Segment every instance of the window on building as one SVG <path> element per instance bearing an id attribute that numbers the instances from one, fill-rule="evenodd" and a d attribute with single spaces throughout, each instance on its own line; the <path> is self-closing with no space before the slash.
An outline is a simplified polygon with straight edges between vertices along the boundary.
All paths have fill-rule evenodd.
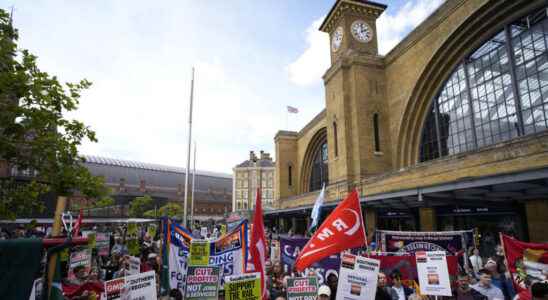
<path id="1" fill-rule="evenodd" d="M 379 124 L 379 117 L 378 113 L 374 113 L 373 118 L 374 137 L 374 145 L 376 153 L 381 151 L 380 147 L 380 143 Z"/>
<path id="2" fill-rule="evenodd" d="M 545 131 L 548 127 L 548 19 L 544 9 L 508 25 L 467 57 L 455 69 L 437 95 L 433 100 L 421 134 L 420 161 L 426 161 L 449 155 L 465 152 L 509 140 L 519 136 Z"/>
<path id="3" fill-rule="evenodd" d="M 237 209 L 240 210 L 242 209 L 242 203 L 241 202 L 237 202 Z"/>
<path id="4" fill-rule="evenodd" d="M 323 184 L 327 185 L 328 179 L 328 151 L 327 142 L 324 142 L 317 150 L 314 156 L 313 155 L 312 169 L 310 181 L 310 191 L 318 190 L 322 188 Z"/>
<path id="5" fill-rule="evenodd" d="M 289 187 L 292 187 L 292 167 L 290 164 L 288 167 L 288 183 Z"/>
<path id="6" fill-rule="evenodd" d="M 338 157 L 338 136 L 337 123 L 335 122 L 333 122 L 334 138 L 334 153 L 335 157 Z"/>

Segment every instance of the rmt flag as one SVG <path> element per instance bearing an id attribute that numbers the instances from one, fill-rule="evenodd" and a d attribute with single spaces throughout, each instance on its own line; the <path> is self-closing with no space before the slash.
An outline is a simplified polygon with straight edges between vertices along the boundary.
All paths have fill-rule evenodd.
<path id="1" fill-rule="evenodd" d="M 351 248 L 355 248 L 367 245 L 364 222 L 357 192 L 354 189 L 345 200 L 341 202 L 322 224 L 302 250 L 296 260 L 296 267 L 298 271 L 302 271 L 313 263 L 331 255 Z"/>

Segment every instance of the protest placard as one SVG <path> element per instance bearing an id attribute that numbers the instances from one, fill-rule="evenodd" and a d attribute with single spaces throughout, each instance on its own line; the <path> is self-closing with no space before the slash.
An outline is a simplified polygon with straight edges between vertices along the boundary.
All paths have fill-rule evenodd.
<path id="1" fill-rule="evenodd" d="M 139 255 L 140 250 L 139 247 L 137 232 L 138 231 L 136 223 L 129 223 L 128 226 L 126 234 L 126 242 L 129 254 L 135 256 Z"/>
<path id="2" fill-rule="evenodd" d="M 220 270 L 219 266 L 208 266 L 210 267 L 189 266 L 187 270 L 185 299 L 189 300 L 189 299 L 218 300 L 218 293 L 220 277 Z"/>
<path id="3" fill-rule="evenodd" d="M 68 278 L 71 279 L 75 279 L 74 270 L 76 267 L 80 266 L 84 266 L 86 274 L 88 274 L 91 270 L 91 251 L 88 247 L 88 249 L 85 249 L 71 253 L 70 257 L 69 268 Z"/>
<path id="4" fill-rule="evenodd" d="M 152 238 L 154 238 L 156 236 L 157 228 L 155 224 L 149 224 L 147 228 L 147 235 L 151 237 Z"/>
<path id="5" fill-rule="evenodd" d="M 141 262 L 139 257 L 130 256 L 129 259 L 129 274 L 132 275 L 140 273 L 140 266 Z"/>
<path id="6" fill-rule="evenodd" d="M 208 228 L 206 227 L 201 227 L 200 234 L 202 238 L 206 238 L 208 233 Z"/>
<path id="7" fill-rule="evenodd" d="M 191 266 L 207 266 L 209 262 L 210 250 L 210 243 L 206 241 L 197 240 L 193 240 L 190 247 L 190 251 L 189 264 Z"/>
<path id="8" fill-rule="evenodd" d="M 121 292 L 123 288 L 125 283 L 125 279 L 122 277 L 123 278 L 119 278 L 107 281 L 104 283 L 105 287 L 104 287 L 107 300 L 111 300 L 120 299 L 121 296 Z"/>
<path id="9" fill-rule="evenodd" d="M 92 250 L 96 248 L 96 232 L 94 231 L 88 231 L 84 236 L 88 238 L 88 248 Z"/>
<path id="10" fill-rule="evenodd" d="M 300 278 L 287 278 L 287 300 L 315 300 L 317 297 L 318 281 L 318 277 L 304 277 Z"/>
<path id="11" fill-rule="evenodd" d="M 343 253 L 341 256 L 341 264 L 339 274 L 340 274 L 336 297 L 337 299 L 354 300 L 374 300 L 375 298 L 380 265 L 380 261 L 347 253 Z"/>
<path id="12" fill-rule="evenodd" d="M 105 293 L 108 300 L 130 299 L 147 300 L 157 300 L 156 287 L 156 276 L 154 271 L 147 272 L 116 279 L 105 282 Z"/>
<path id="13" fill-rule="evenodd" d="M 420 289 L 420 293 L 424 295 L 445 296 L 452 296 L 445 250 L 444 251 L 432 251 L 426 252 L 423 251 L 415 253 Z"/>
<path id="14" fill-rule="evenodd" d="M 99 231 L 96 235 L 96 239 L 97 255 L 102 256 L 108 256 L 110 251 L 110 238 L 109 234 L 105 233 L 99 233 Z"/>
<path id="15" fill-rule="evenodd" d="M 251 273 L 243 275 L 239 275 L 229 276 L 225 277 L 225 300 L 239 300 L 243 299 L 250 300 L 261 300 L 261 292 L 260 273 L 256 273 Z"/>

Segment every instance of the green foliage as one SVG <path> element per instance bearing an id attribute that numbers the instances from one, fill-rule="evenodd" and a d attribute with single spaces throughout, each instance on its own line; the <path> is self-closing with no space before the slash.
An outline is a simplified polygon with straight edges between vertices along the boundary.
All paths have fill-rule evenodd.
<path id="1" fill-rule="evenodd" d="M 148 195 L 146 195 L 142 197 L 137 197 L 132 201 L 131 201 L 129 209 L 129 216 L 132 217 L 143 217 L 145 212 L 151 208 L 153 204 L 153 199 Z"/>
<path id="2" fill-rule="evenodd" d="M 183 209 L 181 205 L 179 203 L 171 202 L 172 203 L 168 203 L 165 205 L 160 207 L 157 211 L 153 210 L 149 210 L 144 213 L 144 216 L 149 218 L 153 218 L 165 216 L 172 217 L 170 218 L 176 217 L 180 217 L 183 213 Z"/>
<path id="3" fill-rule="evenodd" d="M 105 196 L 98 200 L 94 203 L 94 207 L 98 208 L 103 207 L 113 206 L 115 203 L 114 199 L 109 196 Z"/>
<path id="4" fill-rule="evenodd" d="M 83 158 L 78 155 L 77 147 L 85 140 L 96 142 L 95 132 L 81 122 L 63 117 L 65 113 L 73 111 L 77 109 L 82 91 L 90 87 L 91 83 L 85 79 L 77 83 L 69 83 L 61 84 L 56 77 L 40 70 L 37 65 L 37 57 L 26 50 L 17 48 L 18 32 L 11 25 L 9 14 L 0 9 L 0 161 L 6 162 L 11 166 L 16 166 L 20 170 L 33 170 L 36 174 L 24 183 L 11 180 L 3 180 L 0 187 L 0 218 L 14 218 L 22 212 L 28 213 L 28 208 L 41 208 L 40 196 L 49 191 L 56 195 L 70 196 L 76 190 L 89 197 L 99 197 L 105 192 L 103 178 L 92 176 L 82 164 Z M 15 185 L 18 187 L 7 189 Z"/>

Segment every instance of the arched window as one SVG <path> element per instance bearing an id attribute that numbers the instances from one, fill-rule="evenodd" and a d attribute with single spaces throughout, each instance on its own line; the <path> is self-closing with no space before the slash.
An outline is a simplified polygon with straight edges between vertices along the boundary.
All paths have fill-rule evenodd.
<path id="1" fill-rule="evenodd" d="M 548 19 L 544 9 L 508 25 L 476 50 L 457 66 L 434 100 L 424 124 L 421 136 L 420 161 L 425 161 L 476 149 L 509 140 L 522 135 L 526 135 L 546 130 L 548 126 Z"/>
<path id="2" fill-rule="evenodd" d="M 374 136 L 374 142 L 375 152 L 380 152 L 380 143 L 379 128 L 378 113 L 374 113 L 373 118 Z"/>
<path id="3" fill-rule="evenodd" d="M 338 138 L 337 123 L 335 122 L 333 122 L 334 138 L 334 151 L 335 157 L 338 157 Z"/>
<path id="4" fill-rule="evenodd" d="M 321 189 L 323 184 L 327 185 L 328 181 L 328 151 L 327 142 L 323 142 L 318 148 L 314 154 L 313 158 L 312 165 L 310 180 L 310 186 L 309 191 L 313 191 Z"/>

